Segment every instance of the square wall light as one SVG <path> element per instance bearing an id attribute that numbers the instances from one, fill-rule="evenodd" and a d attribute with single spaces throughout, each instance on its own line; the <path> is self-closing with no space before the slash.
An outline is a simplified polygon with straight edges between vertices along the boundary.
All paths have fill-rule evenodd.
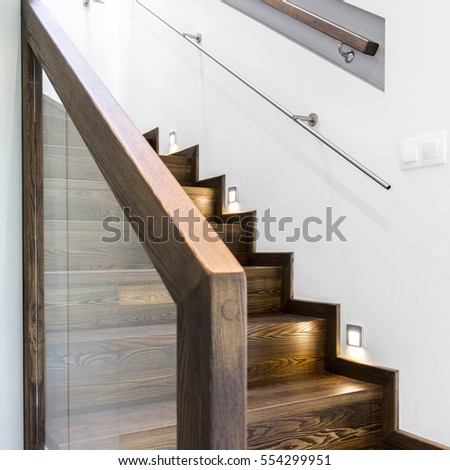
<path id="1" fill-rule="evenodd" d="M 172 147 L 176 145 L 177 145 L 177 135 L 176 131 L 173 131 L 169 133 L 169 146 Z"/>
<path id="2" fill-rule="evenodd" d="M 238 188 L 235 186 L 228 188 L 228 202 L 229 204 L 233 204 L 238 202 Z"/>
<path id="3" fill-rule="evenodd" d="M 347 324 L 346 327 L 346 341 L 347 345 L 354 347 L 361 348 L 363 345 L 363 328 L 360 326 Z"/>

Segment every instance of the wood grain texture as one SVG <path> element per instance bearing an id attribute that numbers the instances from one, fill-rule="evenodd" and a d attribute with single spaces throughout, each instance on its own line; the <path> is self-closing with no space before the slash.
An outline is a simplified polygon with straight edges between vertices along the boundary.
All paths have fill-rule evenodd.
<path id="1" fill-rule="evenodd" d="M 27 42 L 24 26 L 22 24 L 22 105 L 23 199 L 23 322 L 24 356 L 24 449 L 43 449 L 45 444 L 45 371 L 44 346 L 45 342 L 44 325 L 44 308 L 43 295 L 44 289 L 43 262 L 43 204 L 42 181 L 43 177 L 42 146 L 43 135 L 42 126 L 42 71 Z M 39 400 L 39 407 L 35 406 Z"/>
<path id="2" fill-rule="evenodd" d="M 259 386 L 295 380 L 306 374 L 310 374 L 325 371 L 325 338 L 326 322 L 322 320 L 288 315 L 253 315 L 248 318 L 248 386 Z"/>
<path id="3" fill-rule="evenodd" d="M 363 449 L 376 447 L 381 444 L 382 438 L 381 416 L 382 410 L 382 391 L 381 387 L 333 375 L 320 375 L 303 381 L 250 389 L 248 399 L 248 448 L 253 449 Z"/>
<path id="4" fill-rule="evenodd" d="M 111 237 L 117 235 L 104 229 L 101 221 L 67 221 L 52 220 L 45 222 L 45 268 L 46 272 L 61 271 L 72 271 L 140 269 L 150 269 L 154 267 L 147 256 L 142 243 L 141 244 L 128 222 L 110 223 L 109 226 L 116 231 L 118 238 L 120 233 L 121 240 L 113 241 Z"/>
<path id="5" fill-rule="evenodd" d="M 215 190 L 216 200 L 215 209 L 214 214 L 210 215 L 216 215 L 220 216 L 225 213 L 226 209 L 225 200 L 225 190 L 226 184 L 224 174 L 219 176 L 213 177 L 206 179 L 200 180 L 196 182 L 196 187 L 203 187 L 210 188 Z"/>
<path id="6" fill-rule="evenodd" d="M 96 181 L 105 181 L 95 162 L 89 152 L 85 147 L 65 147 L 54 145 L 44 145 L 44 178 L 64 179 L 68 178 L 73 180 Z"/>
<path id="7" fill-rule="evenodd" d="M 107 183 L 103 180 L 50 179 L 45 178 L 44 182 L 45 198 L 45 206 L 44 211 L 46 220 L 96 220 L 101 221 L 108 217 L 116 217 L 123 218 L 123 214 L 120 206 L 115 199 Z M 215 188 L 192 186 L 184 186 L 184 190 L 203 215 L 205 217 L 210 217 L 216 215 L 217 193 Z M 70 171 L 66 162 L 67 171 Z"/>
<path id="8" fill-rule="evenodd" d="M 66 147 L 82 148 L 85 147 L 84 142 L 71 120 L 66 117 L 61 117 L 49 116 L 44 113 L 43 126 L 43 145 L 52 145 Z"/>
<path id="9" fill-rule="evenodd" d="M 254 234 L 241 223 L 216 223 L 211 220 L 210 225 L 220 237 L 233 254 L 238 261 L 243 265 L 247 264 L 248 260 L 253 253 L 254 248 L 253 241 Z"/>
<path id="10" fill-rule="evenodd" d="M 150 449 L 174 449 L 176 445 L 176 404 L 175 400 L 159 402 L 157 407 L 154 403 L 143 404 L 139 406 L 121 407 L 85 414 L 72 416 L 69 427 L 63 417 L 56 417 L 48 421 L 49 444 L 52 449 L 93 450 L 109 450 L 114 449 L 127 450 Z"/>
<path id="11" fill-rule="evenodd" d="M 398 371 L 391 369 L 378 366 L 374 366 L 360 363 L 339 357 L 328 366 L 328 370 L 332 372 L 356 379 L 365 381 L 369 383 L 377 384 L 383 387 L 384 398 L 383 401 L 383 434 L 384 438 L 389 437 L 393 431 L 397 430 L 399 426 L 398 383 Z"/>
<path id="12" fill-rule="evenodd" d="M 292 3 L 287 0 L 260 0 L 264 3 L 319 31 L 353 48 L 362 53 L 374 57 L 379 47 L 379 44 L 369 39 L 332 22 Z"/>
<path id="13" fill-rule="evenodd" d="M 176 324 L 168 324 L 112 329 L 69 332 L 67 344 L 67 334 L 56 331 L 47 334 L 47 396 L 51 406 L 51 415 L 62 413 L 81 413 L 160 400 L 170 396 L 175 397 L 176 391 Z M 69 393 L 65 393 L 68 385 Z"/>
<path id="14" fill-rule="evenodd" d="M 324 319 L 327 323 L 326 346 L 326 356 L 328 363 L 331 363 L 334 359 L 340 355 L 340 305 L 331 303 L 300 300 L 292 299 L 282 311 L 296 315 L 306 316 Z"/>
<path id="15" fill-rule="evenodd" d="M 123 219 L 123 211 L 113 196 L 107 184 L 102 181 L 91 181 L 56 179 L 44 179 L 44 186 L 45 195 L 44 208 L 44 214 L 45 220 L 91 220 L 102 221 L 109 217 L 114 217 Z"/>
<path id="16" fill-rule="evenodd" d="M 198 208 L 204 217 L 210 217 L 216 215 L 217 192 L 214 188 L 202 187 L 197 187 L 183 186 L 184 189 L 193 202 Z"/>
<path id="17" fill-rule="evenodd" d="M 54 99 L 47 95 L 43 95 L 43 116 L 49 116 L 61 118 L 66 118 L 67 114 L 65 109 L 64 109 L 63 105 Z"/>
<path id="18" fill-rule="evenodd" d="M 181 185 L 187 186 L 195 184 L 195 182 L 192 175 L 193 171 L 192 166 L 193 162 L 191 157 L 172 155 L 166 156 L 161 156 L 161 159 L 172 174 L 177 180 Z"/>
<path id="19" fill-rule="evenodd" d="M 29 44 L 42 65 L 89 150 L 98 165 L 120 206 L 130 208 L 130 217 L 137 216 L 141 218 L 139 234 L 146 234 L 149 228 L 145 222 L 147 216 L 152 215 L 156 221 L 155 232 L 160 234 L 166 216 L 170 222 L 170 238 L 164 246 L 152 243 L 150 237 L 142 236 L 147 251 L 175 302 L 181 306 L 181 332 L 178 336 L 178 349 L 184 352 L 178 355 L 178 392 L 179 448 L 232 449 L 245 448 L 246 365 L 241 363 L 246 349 L 245 326 L 245 277 L 241 266 L 222 242 L 209 242 L 203 238 L 203 216 L 155 152 L 125 114 L 50 14 L 40 0 L 22 0 L 22 13 Z M 193 227 L 182 220 L 192 216 L 201 221 Z M 200 344 L 196 340 L 198 331 L 207 333 Z"/>
<path id="20" fill-rule="evenodd" d="M 263 313 L 276 313 L 281 311 L 282 303 L 282 268 L 278 266 L 248 266 L 244 267 L 247 279 L 248 314 Z"/>
<path id="21" fill-rule="evenodd" d="M 281 267 L 282 271 L 281 300 L 281 311 L 284 311 L 289 302 L 293 297 L 293 267 L 294 257 L 293 253 L 285 252 L 287 253 L 270 253 L 256 252 L 251 255 L 247 262 L 247 266 L 264 266 Z"/>
<path id="22" fill-rule="evenodd" d="M 180 179 L 180 184 L 185 185 L 194 185 L 199 179 L 199 144 L 191 147 L 185 148 L 167 155 L 162 155 L 160 156 L 162 160 L 166 165 L 174 162 L 174 160 L 179 162 L 179 168 L 173 167 L 168 169 L 174 170 L 173 175 Z"/>
<path id="23" fill-rule="evenodd" d="M 46 290 L 45 298 L 46 318 L 46 331 L 65 330 L 70 329 L 70 331 L 110 328 L 120 328 L 170 323 L 176 323 L 176 307 L 156 270 L 138 270 L 130 271 L 53 272 L 45 274 Z M 70 309 L 70 318 L 66 313 Z"/>
<path id="24" fill-rule="evenodd" d="M 209 279 L 209 285 L 200 285 L 192 294 L 191 298 L 179 308 L 178 325 L 178 378 L 177 397 L 178 449 L 244 449 L 246 445 L 246 414 L 247 366 L 246 362 L 247 343 L 245 322 L 246 314 L 246 303 L 245 292 L 239 287 L 245 284 L 245 278 L 236 286 L 234 276 L 223 276 Z M 205 314 L 205 307 L 207 312 L 212 311 L 214 315 Z M 201 390 L 202 400 L 197 399 Z M 223 432 L 228 429 L 234 432 Z"/>

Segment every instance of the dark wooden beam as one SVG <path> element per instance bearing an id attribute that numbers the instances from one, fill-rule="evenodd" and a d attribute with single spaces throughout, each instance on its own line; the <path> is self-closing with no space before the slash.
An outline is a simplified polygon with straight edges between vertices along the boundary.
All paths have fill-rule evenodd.
<path id="1" fill-rule="evenodd" d="M 23 313 L 24 367 L 24 448 L 31 450 L 43 449 L 45 436 L 45 368 L 44 303 L 43 299 L 44 279 L 43 238 L 43 153 L 42 102 L 42 70 L 27 42 L 25 29 L 22 24 L 22 144 L 23 160 L 22 164 L 23 182 Z"/>

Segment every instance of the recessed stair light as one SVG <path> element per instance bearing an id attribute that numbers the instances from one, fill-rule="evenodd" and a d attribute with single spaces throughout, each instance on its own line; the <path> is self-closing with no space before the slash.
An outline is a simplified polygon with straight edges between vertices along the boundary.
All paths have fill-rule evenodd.
<path id="1" fill-rule="evenodd" d="M 229 204 L 233 204 L 238 202 L 238 188 L 235 186 L 228 188 L 228 202 Z"/>
<path id="2" fill-rule="evenodd" d="M 363 345 L 363 328 L 360 326 L 347 324 L 346 327 L 346 341 L 347 345 L 354 347 L 361 348 Z"/>

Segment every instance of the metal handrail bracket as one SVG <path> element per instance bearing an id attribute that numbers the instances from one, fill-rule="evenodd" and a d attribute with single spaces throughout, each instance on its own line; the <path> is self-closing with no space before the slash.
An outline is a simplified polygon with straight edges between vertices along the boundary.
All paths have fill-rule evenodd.
<path id="1" fill-rule="evenodd" d="M 198 38 L 202 38 L 199 32 L 195 35 L 184 33 L 149 8 L 139 0 L 135 0 L 139 5 L 164 24 L 199 50 L 217 64 L 228 72 L 245 85 L 252 90 L 269 103 L 324 144 L 382 187 L 387 190 L 391 189 L 391 185 L 340 148 L 328 139 L 311 127 L 317 123 L 317 115 L 312 113 L 308 116 L 301 116 L 294 114 L 263 91 L 238 73 L 200 45 Z"/>

